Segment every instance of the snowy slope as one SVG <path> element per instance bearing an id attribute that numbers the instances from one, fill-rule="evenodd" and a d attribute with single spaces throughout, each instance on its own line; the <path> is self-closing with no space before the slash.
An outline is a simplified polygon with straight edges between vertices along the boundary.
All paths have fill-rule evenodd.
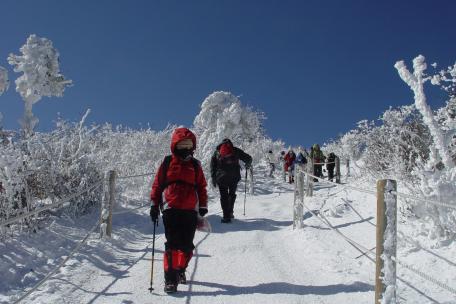
<path id="1" fill-rule="evenodd" d="M 167 296 L 163 291 L 162 255 L 164 238 L 162 224 L 158 229 L 156 245 L 154 284 L 154 291 L 151 295 L 148 290 L 150 277 L 152 228 L 147 208 L 133 210 L 114 216 L 114 238 L 110 241 L 100 241 L 94 233 L 87 245 L 57 274 L 22 303 L 372 303 L 374 298 L 374 281 L 375 265 L 325 225 L 309 211 L 305 210 L 305 228 L 298 230 L 292 230 L 293 187 L 277 179 L 263 178 L 263 170 L 256 170 L 256 195 L 247 197 L 246 216 L 242 215 L 244 187 L 240 185 L 235 213 L 236 219 L 232 224 L 221 224 L 218 196 L 213 196 L 209 204 L 210 212 L 208 217 L 213 229 L 211 234 L 198 232 L 195 238 L 196 252 L 187 272 L 189 284 L 178 286 L 179 293 Z M 372 195 L 344 190 L 338 187 L 320 183 L 315 186 L 314 198 L 306 198 L 305 204 L 314 212 L 321 212 L 335 228 L 369 249 L 375 246 L 375 199 Z M 453 286 L 456 279 L 456 250 L 453 245 L 442 249 L 423 249 L 418 244 L 400 243 L 399 258 Z M 398 275 L 410 284 L 412 288 L 399 281 L 398 295 L 400 303 L 455 303 L 452 294 L 424 280 L 405 269 L 398 268 Z M 11 287 L 19 280 L 19 267 L 9 269 L 15 274 L 10 281 L 9 290 L 4 284 L 0 293 L 2 303 L 8 303 L 22 293 L 22 288 L 34 286 L 35 281 L 25 282 L 15 288 Z M 72 227 L 65 222 L 56 224 L 63 236 L 68 231 L 80 231 L 79 238 L 86 233 L 81 227 L 83 221 L 87 230 L 97 219 L 93 215 L 84 219 Z M 69 239 L 56 242 L 55 246 L 63 245 L 70 246 L 78 236 L 75 232 Z M 19 243 L 1 247 L 1 253 L 19 248 Z M 402 231 L 410 236 L 413 226 L 402 226 Z M 21 241 L 31 247 L 36 241 L 31 237 Z M 44 273 L 45 261 L 37 261 L 37 267 Z M 123 202 L 137 207 L 142 202 Z M 348 207 L 347 203 L 351 203 L 361 216 Z M 45 242 L 45 233 L 36 236 Z M 64 255 L 69 249 L 62 248 L 60 255 Z M 25 267 L 34 267 L 31 259 Z M 117 210 L 128 211 L 124 207 Z M 55 253 L 46 253 L 55 257 Z M 416 236 L 415 241 L 422 241 Z"/>

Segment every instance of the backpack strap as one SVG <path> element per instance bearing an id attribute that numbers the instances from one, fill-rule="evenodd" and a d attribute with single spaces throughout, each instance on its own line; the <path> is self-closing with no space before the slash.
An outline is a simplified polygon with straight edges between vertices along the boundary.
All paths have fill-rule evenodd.
<path id="1" fill-rule="evenodd" d="M 183 181 L 179 180 L 174 181 L 170 182 L 167 181 L 167 172 L 169 168 L 172 159 L 172 155 L 167 155 L 164 159 L 162 165 L 162 182 L 160 186 L 162 192 L 163 191 L 171 184 L 176 183 L 184 183 Z M 195 182 L 193 185 L 197 190 L 197 185 L 198 171 L 200 165 L 199 163 L 196 159 L 192 157 L 191 161 L 194 167 L 195 175 Z"/>

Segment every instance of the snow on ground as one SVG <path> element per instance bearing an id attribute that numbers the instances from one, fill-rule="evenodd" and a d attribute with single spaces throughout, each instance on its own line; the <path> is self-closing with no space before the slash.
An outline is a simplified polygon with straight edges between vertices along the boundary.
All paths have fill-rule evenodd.
<path id="1" fill-rule="evenodd" d="M 211 234 L 198 232 L 195 238 L 196 252 L 187 272 L 188 285 L 179 285 L 176 295 L 166 295 L 163 291 L 163 274 L 162 259 L 164 239 L 161 223 L 157 232 L 153 294 L 149 293 L 152 238 L 152 227 L 147 208 L 131 210 L 119 206 L 118 211 L 129 211 L 115 216 L 113 222 L 114 238 L 109 241 L 100 241 L 94 233 L 87 245 L 54 276 L 22 303 L 281 303 L 372 303 L 374 298 L 374 281 L 375 265 L 305 209 L 303 230 L 292 230 L 293 187 L 280 180 L 264 177 L 264 170 L 257 170 L 255 195 L 247 195 L 246 216 L 242 216 L 244 192 L 240 183 L 235 213 L 236 218 L 232 224 L 221 224 L 218 196 L 211 197 L 208 217 L 213 229 Z M 33 285 L 57 264 L 85 234 L 97 220 L 97 214 L 72 221 L 66 219 L 58 220 L 53 227 L 29 236 L 8 240 L 0 245 L 2 280 L 0 284 L 0 303 L 9 303 Z M 315 213 L 321 212 L 335 228 L 369 249 L 375 247 L 375 209 L 376 200 L 374 196 L 317 182 L 313 198 L 305 198 L 306 206 Z M 414 234 L 414 223 L 405 224 L 399 220 L 399 230 L 411 239 L 406 244 L 403 240 L 398 243 L 399 259 L 454 287 L 456 279 L 456 249 L 454 244 L 439 249 L 430 247 L 431 241 Z M 398 267 L 398 299 L 399 303 L 456 303 L 452 294 L 404 269 Z M 127 201 L 122 204 L 136 207 L 145 202 Z M 359 215 L 347 205 L 352 205 Z"/>

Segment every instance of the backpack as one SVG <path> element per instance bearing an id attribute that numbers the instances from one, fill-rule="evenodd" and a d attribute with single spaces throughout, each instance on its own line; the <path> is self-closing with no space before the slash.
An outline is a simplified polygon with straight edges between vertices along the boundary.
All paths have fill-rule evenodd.
<path id="1" fill-rule="evenodd" d="M 179 180 L 168 182 L 166 181 L 167 175 L 167 171 L 169 167 L 170 163 L 172 159 L 172 155 L 168 155 L 164 158 L 162 166 L 162 178 L 163 182 L 160 186 L 162 191 L 171 184 L 176 183 L 186 183 L 186 182 Z M 199 163 L 196 159 L 192 157 L 191 160 L 195 170 L 195 184 L 191 184 L 193 185 L 195 189 L 197 189 L 197 185 L 198 171 L 200 165 Z"/>
<path id="2" fill-rule="evenodd" d="M 234 150 L 234 148 L 231 144 L 227 143 L 223 143 L 220 147 L 217 154 L 217 159 L 220 165 L 225 166 L 223 165 L 229 166 L 234 165 L 238 165 L 239 161 Z"/>
<path id="3" fill-rule="evenodd" d="M 296 162 L 300 164 L 307 164 L 307 160 L 305 156 L 300 152 L 296 158 Z"/>

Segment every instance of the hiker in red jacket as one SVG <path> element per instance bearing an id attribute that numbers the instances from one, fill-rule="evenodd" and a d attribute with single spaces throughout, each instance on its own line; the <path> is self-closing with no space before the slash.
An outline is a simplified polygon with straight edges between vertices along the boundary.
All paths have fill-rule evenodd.
<path id="1" fill-rule="evenodd" d="M 186 283 L 185 271 L 192 256 L 194 247 L 193 241 L 197 224 L 197 212 L 203 217 L 207 212 L 207 201 L 206 180 L 200 162 L 192 157 L 196 146 L 196 137 L 188 128 L 177 128 L 172 135 L 171 144 L 172 155 L 167 156 L 161 164 L 153 182 L 151 194 L 151 206 L 150 215 L 153 222 L 157 223 L 159 214 L 161 209 L 166 238 L 164 259 L 165 292 L 172 293 L 177 291 L 177 285 Z M 161 195 L 164 191 L 164 201 Z"/>
<path id="2" fill-rule="evenodd" d="M 296 158 L 296 155 L 292 149 L 290 149 L 284 158 L 285 163 L 284 166 L 285 172 L 288 172 L 289 176 L 289 183 L 293 183 L 294 181 L 294 162 Z"/>

